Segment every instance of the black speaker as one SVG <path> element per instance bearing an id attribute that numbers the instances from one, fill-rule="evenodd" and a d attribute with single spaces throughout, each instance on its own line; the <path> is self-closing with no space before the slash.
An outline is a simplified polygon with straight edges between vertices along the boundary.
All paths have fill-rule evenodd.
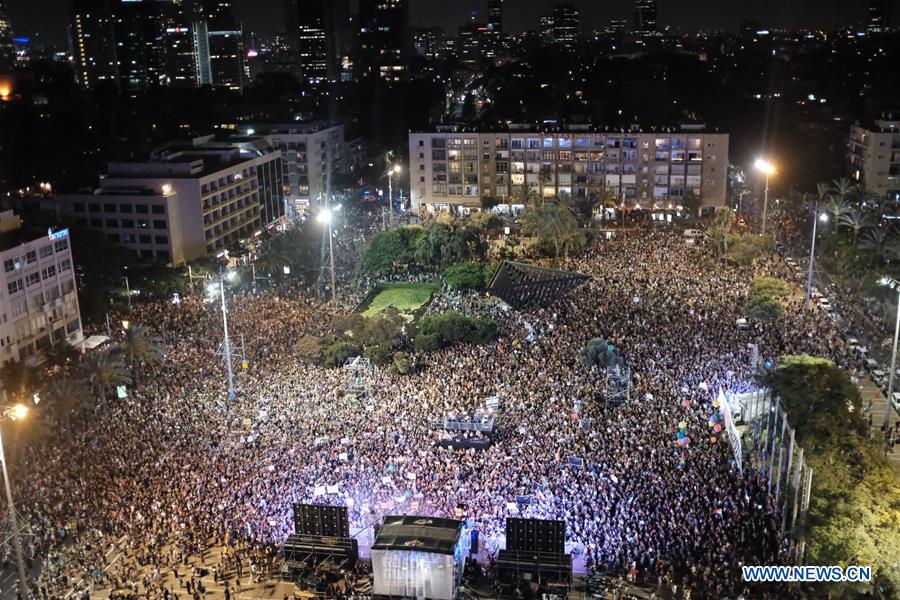
<path id="1" fill-rule="evenodd" d="M 479 533 L 477 529 L 473 529 L 471 532 L 471 543 L 470 554 L 474 555 L 479 552 Z"/>
<path id="2" fill-rule="evenodd" d="M 348 508 L 341 506 L 330 506 L 303 504 L 295 504 L 294 509 L 295 534 L 340 537 L 349 538 L 349 523 Z"/>
<path id="3" fill-rule="evenodd" d="M 512 518 L 507 518 L 506 523 L 506 550 L 522 552 L 538 552 L 563 553 L 565 542 L 565 521 Z"/>

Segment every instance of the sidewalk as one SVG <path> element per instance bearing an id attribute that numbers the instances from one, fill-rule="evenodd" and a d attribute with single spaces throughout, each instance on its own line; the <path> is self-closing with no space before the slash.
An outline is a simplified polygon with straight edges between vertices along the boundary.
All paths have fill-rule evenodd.
<path id="1" fill-rule="evenodd" d="M 860 380 L 858 385 L 862 396 L 862 404 L 864 411 L 871 400 L 872 404 L 871 413 L 871 436 L 883 444 L 884 435 L 881 429 L 887 411 L 891 411 L 891 424 L 898 422 L 898 415 L 888 403 L 885 394 L 866 376 Z M 900 445 L 896 445 L 892 453 L 887 454 L 888 460 L 898 475 L 900 475 Z"/>

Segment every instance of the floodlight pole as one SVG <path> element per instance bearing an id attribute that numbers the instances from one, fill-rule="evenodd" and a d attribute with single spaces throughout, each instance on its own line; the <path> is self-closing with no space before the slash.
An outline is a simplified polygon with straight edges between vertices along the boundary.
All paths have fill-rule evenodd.
<path id="1" fill-rule="evenodd" d="M 227 309 L 225 299 L 225 279 L 223 266 L 220 264 L 220 287 L 221 307 L 223 320 L 224 340 L 224 351 L 226 360 L 229 400 L 234 400 L 235 394 L 232 361 L 227 316 Z"/>

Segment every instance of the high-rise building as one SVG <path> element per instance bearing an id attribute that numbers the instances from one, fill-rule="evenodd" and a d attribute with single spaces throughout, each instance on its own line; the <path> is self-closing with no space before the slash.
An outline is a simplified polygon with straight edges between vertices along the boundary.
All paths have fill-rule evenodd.
<path id="1" fill-rule="evenodd" d="M 553 39 L 554 43 L 569 49 L 573 48 L 577 42 L 579 31 L 579 12 L 572 3 L 559 3 L 554 5 L 553 14 Z"/>
<path id="2" fill-rule="evenodd" d="M 851 178 L 857 183 L 872 191 L 881 198 L 891 202 L 900 202 L 900 120 L 891 114 L 884 114 L 882 118 L 868 124 L 860 125 L 851 125 L 848 142 L 848 156 Z"/>
<path id="3" fill-rule="evenodd" d="M 240 92 L 243 88 L 245 74 L 243 34 L 240 24 L 233 17 L 230 0 L 207 0 L 194 4 L 193 35 L 193 46 L 196 65 L 196 76 L 197 84 L 224 88 Z"/>
<path id="4" fill-rule="evenodd" d="M 872 33 L 877 33 L 886 31 L 891 27 L 892 5 L 892 0 L 869 0 L 868 11 L 867 30 Z"/>
<path id="5" fill-rule="evenodd" d="M 664 132 L 607 132 L 593 131 L 549 132 L 512 130 L 495 132 L 446 131 L 409 134 L 410 180 L 412 208 L 420 213 L 450 210 L 459 213 L 477 211 L 489 199 L 502 210 L 516 212 L 524 210 L 524 197 L 533 193 L 549 199 L 565 192 L 575 198 L 588 198 L 595 194 L 612 193 L 628 206 L 662 210 L 675 209 L 689 196 L 698 196 L 705 207 L 719 207 L 725 204 L 729 138 L 728 134 L 708 133 L 698 126 L 687 126 Z"/>
<path id="6" fill-rule="evenodd" d="M 350 152 L 345 143 L 343 125 L 317 121 L 302 123 L 278 124 L 240 124 L 238 132 L 262 136 L 275 148 L 281 151 L 284 164 L 286 199 L 286 216 L 289 223 L 308 210 L 311 205 L 319 205 L 328 189 L 328 172 L 349 174 L 353 169 Z"/>
<path id="7" fill-rule="evenodd" d="M 3 316 L 0 326 L 0 364 L 4 365 L 13 361 L 26 361 L 32 364 L 39 362 L 40 353 L 58 344 L 68 344 L 80 348 L 83 338 L 75 279 L 75 272 L 68 230 L 31 231 L 24 227 L 19 217 L 9 210 L 0 214 L 0 261 L 3 265 L 0 286 L 5 285 L 6 293 L 0 295 L 0 310 Z"/>
<path id="8" fill-rule="evenodd" d="M 457 56 L 460 64 L 471 69 L 479 69 L 492 49 L 492 33 L 488 31 L 488 26 L 482 23 L 470 22 L 459 27 L 457 41 Z"/>
<path id="9" fill-rule="evenodd" d="M 327 48 L 325 25 L 325 9 L 331 3 L 327 0 L 307 0 L 302 3 L 302 9 L 299 13 L 297 41 L 300 65 L 304 83 L 313 88 L 317 88 L 327 82 L 328 74 L 329 59 Z"/>
<path id="10" fill-rule="evenodd" d="M 7 73 L 12 71 L 15 65 L 15 51 L 12 40 L 13 36 L 11 23 L 9 19 L 6 3 L 6 0 L 0 0 L 0 73 Z"/>
<path id="11" fill-rule="evenodd" d="M 657 27 L 657 4 L 656 0 L 635 0 L 634 9 L 634 31 L 641 34 L 647 34 L 655 32 Z"/>
<path id="12" fill-rule="evenodd" d="M 409 75 L 409 63 L 411 52 L 411 39 L 409 33 L 409 7 L 408 0 L 359 0 L 359 59 L 356 67 L 361 78 L 375 78 L 389 82 L 406 81 Z"/>
<path id="13" fill-rule="evenodd" d="M 554 18 L 552 14 L 550 15 L 544 15 L 539 18 L 539 30 L 540 40 L 543 45 L 549 45 L 553 43 L 554 39 Z"/>
<path id="14" fill-rule="evenodd" d="M 500 33 L 503 31 L 503 10 L 504 0 L 489 0 L 488 7 L 488 28 L 492 31 Z"/>
<path id="15" fill-rule="evenodd" d="M 191 46 L 189 33 L 180 0 L 130 0 L 126 2 L 119 2 L 115 10 L 115 24 L 116 54 L 119 78 L 123 88 L 142 88 L 152 85 L 168 85 L 173 82 L 184 82 L 185 74 L 176 72 L 186 62 L 176 56 Z M 169 47 L 169 42 L 176 43 L 175 49 Z"/>
<path id="16" fill-rule="evenodd" d="M 110 0 L 76 0 L 74 7 L 74 16 L 72 33 L 77 75 L 82 85 L 90 88 L 105 82 L 119 85 L 118 65 L 116 56 L 115 19 Z"/>
<path id="17" fill-rule="evenodd" d="M 56 203 L 60 213 L 72 219 L 75 224 L 102 231 L 110 240 L 132 250 L 139 259 L 176 265 L 222 251 L 233 242 L 250 239 L 259 229 L 281 225 L 284 219 L 284 177 L 281 153 L 261 138 L 241 138 L 217 141 L 206 135 L 186 143 L 171 144 L 156 151 L 144 162 L 110 163 L 108 174 L 101 178 L 97 189 L 87 194 L 56 195 Z"/>

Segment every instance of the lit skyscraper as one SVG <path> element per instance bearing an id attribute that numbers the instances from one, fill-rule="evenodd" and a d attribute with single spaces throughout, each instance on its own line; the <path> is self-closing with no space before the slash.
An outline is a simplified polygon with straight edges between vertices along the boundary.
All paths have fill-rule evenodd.
<path id="1" fill-rule="evenodd" d="M 304 82 L 311 87 L 319 87 L 328 80 L 328 62 L 325 23 L 325 5 L 331 4 L 326 0 L 308 0 L 299 3 L 302 8 L 299 12 L 297 41 L 300 65 Z"/>
<path id="2" fill-rule="evenodd" d="M 92 87 L 105 81 L 117 85 L 119 81 L 114 24 L 115 17 L 109 0 L 77 0 L 74 5 L 74 19 L 72 31 L 77 77 L 84 87 Z"/>
<path id="3" fill-rule="evenodd" d="M 867 28 L 869 32 L 876 33 L 887 31 L 891 27 L 892 4 L 892 0 L 869 0 L 868 13 Z"/>
<path id="4" fill-rule="evenodd" d="M 407 0 L 359 0 L 359 37 L 360 57 L 357 68 L 361 78 L 376 78 L 386 81 L 404 81 L 408 79 L 410 56 L 412 52 L 411 38 L 409 34 L 409 4 Z"/>
<path id="5" fill-rule="evenodd" d="M 504 0 L 489 0 L 488 11 L 488 27 L 491 31 L 498 32 L 503 32 L 503 8 Z"/>
<path id="6" fill-rule="evenodd" d="M 0 0 L 0 73 L 9 72 L 13 70 L 15 62 L 15 53 L 12 41 L 12 29 L 7 10 L 6 0 Z"/>
<path id="7" fill-rule="evenodd" d="M 656 31 L 657 25 L 657 4 L 656 0 L 635 0 L 634 19 L 634 30 L 638 33 L 652 33 Z"/>
<path id="8" fill-rule="evenodd" d="M 560 3 L 553 6 L 553 42 L 569 49 L 574 47 L 578 39 L 579 27 L 579 12 L 572 3 Z"/>

